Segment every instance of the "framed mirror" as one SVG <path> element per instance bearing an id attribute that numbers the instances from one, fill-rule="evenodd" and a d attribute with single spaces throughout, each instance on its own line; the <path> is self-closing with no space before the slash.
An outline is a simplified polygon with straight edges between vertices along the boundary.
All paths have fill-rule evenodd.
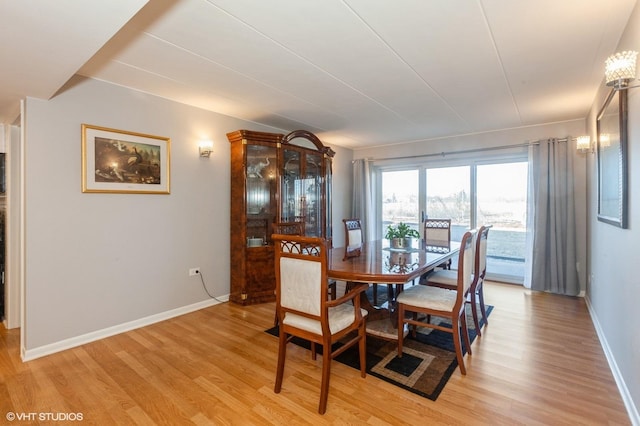
<path id="1" fill-rule="evenodd" d="M 627 90 L 612 90 L 606 99 L 604 104 L 597 117 L 597 161 L 598 183 L 598 209 L 597 216 L 598 220 L 624 229 L 627 228 L 627 104 Z"/>

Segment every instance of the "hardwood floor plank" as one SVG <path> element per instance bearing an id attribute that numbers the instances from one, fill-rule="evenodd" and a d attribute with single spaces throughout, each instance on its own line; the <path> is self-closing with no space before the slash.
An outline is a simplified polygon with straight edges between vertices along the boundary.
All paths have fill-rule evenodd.
<path id="1" fill-rule="evenodd" d="M 309 351 L 289 344 L 282 393 L 273 393 L 277 355 L 277 339 L 263 331 L 273 325 L 274 303 L 242 307 L 234 304 L 220 304 L 195 312 L 25 363 L 19 357 L 19 331 L 0 328 L 0 413 L 80 412 L 88 424 L 197 424 L 257 424 L 297 425 L 354 424 L 387 425 L 414 424 L 445 425 L 457 424 L 522 425 L 630 425 L 629 419 L 590 318 L 584 300 L 528 291 L 513 285 L 486 283 L 485 290 L 487 303 L 495 307 L 482 334 L 473 344 L 473 355 L 465 357 L 468 373 L 463 377 L 457 369 L 435 402 L 405 391 L 370 375 L 362 380 L 358 370 L 333 362 L 327 411 L 323 416 L 317 414 L 322 360 L 311 360 Z"/>

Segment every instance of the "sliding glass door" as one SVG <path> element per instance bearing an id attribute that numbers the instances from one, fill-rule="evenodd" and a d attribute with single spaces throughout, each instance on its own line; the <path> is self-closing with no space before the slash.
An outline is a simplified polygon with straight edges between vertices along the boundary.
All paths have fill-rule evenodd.
<path id="1" fill-rule="evenodd" d="M 381 187 L 381 203 L 382 207 L 380 235 L 384 236 L 386 229 L 388 225 L 403 222 L 408 224 L 413 228 L 420 231 L 419 208 L 419 169 L 412 169 L 410 170 L 403 170 L 382 172 Z"/>
<path id="2" fill-rule="evenodd" d="M 466 166 L 452 167 L 428 168 L 426 172 L 426 218 L 443 218 L 452 220 L 452 230 L 451 237 L 453 241 L 461 241 L 464 232 L 471 228 L 471 166 Z"/>
<path id="3" fill-rule="evenodd" d="M 487 273 L 490 278 L 511 282 L 522 283 L 524 274 L 526 217 L 527 207 L 527 182 L 528 164 L 525 159 L 495 159 L 472 160 L 464 164 L 429 164 L 401 170 L 380 169 L 380 204 L 379 239 L 383 236 L 387 225 L 401 221 L 409 224 L 422 234 L 422 221 L 425 216 L 429 218 L 452 218 L 452 240 L 459 241 L 466 230 L 483 225 L 492 225 L 488 241 Z"/>
<path id="4" fill-rule="evenodd" d="M 507 280 L 515 279 L 519 281 L 524 277 L 525 241 L 527 217 L 527 184 L 528 162 L 511 162 L 498 164 L 485 164 L 477 166 L 477 224 L 492 224 L 487 243 L 487 273 L 495 278 L 501 278 Z"/>

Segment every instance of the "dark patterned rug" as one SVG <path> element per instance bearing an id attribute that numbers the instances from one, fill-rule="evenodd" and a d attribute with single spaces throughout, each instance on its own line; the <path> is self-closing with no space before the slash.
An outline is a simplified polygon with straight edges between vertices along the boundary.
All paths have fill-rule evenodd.
<path id="1" fill-rule="evenodd" d="M 453 343 L 452 334 L 437 330 L 419 327 L 415 339 L 409 334 L 404 341 L 402 358 L 397 358 L 397 342 L 369 335 L 367 337 L 367 373 L 414 393 L 435 401 L 458 365 L 455 354 Z M 359 370 L 358 350 L 356 346 L 346 351 L 335 359 L 337 361 Z M 477 335 L 471 314 L 471 307 L 467 304 L 467 322 L 469 329 L 470 341 L 474 341 Z M 451 327 L 449 320 L 437 317 L 431 317 L 431 323 L 438 321 L 443 325 Z M 302 347 L 309 348 L 309 342 L 295 337 L 292 342 Z M 278 327 L 273 327 L 266 332 L 278 337 Z M 486 305 L 488 317 L 494 307 Z M 484 318 L 480 318 L 480 325 L 484 325 Z M 318 352 L 321 353 L 322 348 L 318 347 Z"/>

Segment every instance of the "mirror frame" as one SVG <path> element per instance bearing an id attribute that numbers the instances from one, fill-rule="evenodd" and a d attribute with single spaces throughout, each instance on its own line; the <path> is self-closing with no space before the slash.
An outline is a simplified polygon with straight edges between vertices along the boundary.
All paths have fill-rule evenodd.
<path id="1" fill-rule="evenodd" d="M 625 229 L 628 225 L 627 148 L 628 140 L 627 127 L 627 89 L 617 90 L 613 89 L 607 97 L 597 117 L 597 156 L 598 206 L 597 219 L 602 222 Z M 609 146 L 604 146 L 604 135 L 609 136 Z"/>

